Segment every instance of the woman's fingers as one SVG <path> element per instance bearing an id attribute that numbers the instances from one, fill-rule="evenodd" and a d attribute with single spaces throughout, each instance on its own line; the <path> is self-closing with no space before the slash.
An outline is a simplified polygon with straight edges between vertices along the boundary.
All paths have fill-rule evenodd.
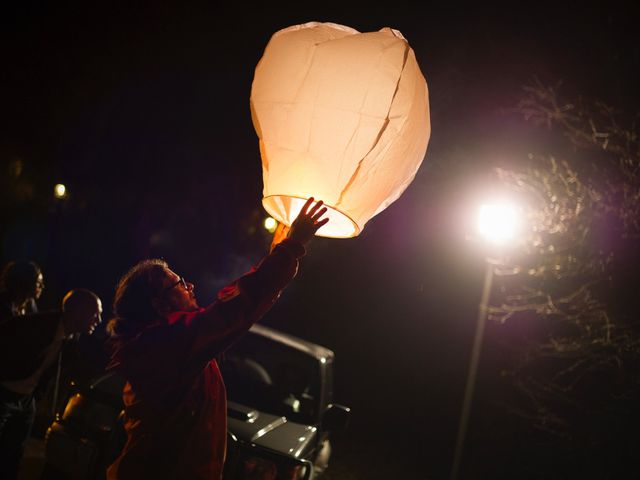
<path id="1" fill-rule="evenodd" d="M 310 226 L 316 231 L 325 224 L 329 221 L 328 217 L 321 220 L 328 210 L 321 199 L 313 204 L 315 200 L 314 197 L 309 197 L 306 201 L 301 210 L 296 220 L 298 220 L 310 223 Z"/>
<path id="2" fill-rule="evenodd" d="M 327 207 L 323 207 L 321 210 L 316 213 L 311 217 L 314 222 L 317 222 L 327 211 Z"/>
<path id="3" fill-rule="evenodd" d="M 311 204 L 313 203 L 314 199 L 313 197 L 310 197 L 305 203 L 302 208 L 299 215 L 306 215 L 308 214 L 308 210 Z"/>
<path id="4" fill-rule="evenodd" d="M 324 219 L 316 223 L 315 226 L 317 227 L 316 230 L 317 230 L 327 223 L 329 220 L 329 218 L 324 218 Z"/>
<path id="5" fill-rule="evenodd" d="M 315 203 L 315 204 L 308 212 L 308 216 L 313 217 L 318 210 L 323 204 L 323 201 L 321 200 Z"/>

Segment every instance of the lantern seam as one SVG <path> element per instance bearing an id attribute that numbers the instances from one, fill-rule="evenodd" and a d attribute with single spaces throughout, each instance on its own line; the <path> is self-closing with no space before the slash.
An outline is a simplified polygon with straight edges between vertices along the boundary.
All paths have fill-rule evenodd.
<path id="1" fill-rule="evenodd" d="M 402 67 L 398 76 L 395 90 L 389 105 L 384 124 L 380 130 L 374 143 L 367 153 L 358 161 L 358 165 L 351 177 L 341 192 L 335 205 L 341 205 L 342 201 L 348 190 L 355 181 L 361 168 L 362 164 L 369 155 L 377 146 L 383 134 L 386 130 L 390 122 L 389 115 L 398 92 L 400 81 L 406 67 L 409 50 L 409 45 L 405 40 L 404 43 L 405 47 Z"/>
<path id="2" fill-rule="evenodd" d="M 371 91 L 371 87 L 372 77 L 369 77 L 364 98 L 362 100 L 358 112 L 358 123 L 354 129 L 351 136 L 348 141 L 342 154 L 343 160 L 346 151 L 348 151 L 357 135 L 362 122 L 363 115 L 365 117 L 379 119 L 379 116 L 370 114 L 362 113 Z M 336 205 L 340 205 L 342 201 L 344 194 L 354 179 L 354 175 L 357 176 L 361 163 L 377 144 L 379 140 L 380 136 L 377 136 L 371 147 L 363 157 L 358 162 L 358 164 L 354 170 L 344 188 L 342 189 Z M 342 175 L 344 160 L 340 163 L 340 167 L 337 178 L 341 179 Z M 377 67 L 380 66 L 382 59 L 382 52 L 378 54 Z M 388 120 L 388 113 L 387 118 L 380 130 L 383 131 L 386 129 L 386 123 Z M 390 106 L 395 96 L 395 91 L 390 104 Z M 347 108 L 343 110 L 349 111 Z"/>

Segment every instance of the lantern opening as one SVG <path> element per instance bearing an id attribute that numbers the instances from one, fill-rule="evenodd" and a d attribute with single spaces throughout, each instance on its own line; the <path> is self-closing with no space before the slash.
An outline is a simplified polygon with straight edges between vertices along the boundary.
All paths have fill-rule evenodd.
<path id="1" fill-rule="evenodd" d="M 302 198 L 285 195 L 273 195 L 263 198 L 262 202 L 264 207 L 270 215 L 278 221 L 288 226 L 293 222 L 300 212 L 307 198 Z M 327 208 L 327 212 L 323 218 L 328 218 L 329 222 L 318 230 L 315 235 L 319 236 L 334 238 L 348 238 L 356 236 L 360 233 L 360 229 L 356 223 L 348 216 L 337 208 L 324 204 Z"/>

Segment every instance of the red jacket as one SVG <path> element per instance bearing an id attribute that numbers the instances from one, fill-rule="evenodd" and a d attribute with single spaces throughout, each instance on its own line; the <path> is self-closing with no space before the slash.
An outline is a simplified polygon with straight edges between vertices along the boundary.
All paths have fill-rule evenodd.
<path id="1" fill-rule="evenodd" d="M 164 323 L 153 324 L 131 339 L 121 344 L 114 354 L 108 368 L 115 370 L 127 380 L 123 395 L 125 407 L 125 428 L 129 438 L 119 458 L 108 468 L 108 479 L 219 479 L 222 473 L 226 450 L 226 392 L 218 366 L 214 358 L 245 333 L 273 304 L 282 290 L 295 275 L 299 259 L 304 253 L 304 248 L 299 244 L 286 239 L 253 270 L 220 292 L 218 300 L 206 308 L 193 312 L 176 312 Z"/>

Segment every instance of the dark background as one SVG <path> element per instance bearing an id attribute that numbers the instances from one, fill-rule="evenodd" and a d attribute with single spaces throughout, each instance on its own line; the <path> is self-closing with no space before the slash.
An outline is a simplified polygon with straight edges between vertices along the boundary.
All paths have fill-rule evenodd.
<path id="1" fill-rule="evenodd" d="M 329 347 L 336 353 L 336 401 L 353 407 L 350 431 L 337 438 L 329 478 L 446 478 L 451 461 L 484 266 L 482 255 L 465 241 L 467 215 L 487 188 L 484 183 L 491 165 L 517 164 L 535 145 L 527 129 L 510 111 L 527 83 L 561 84 L 564 93 L 601 99 L 632 113 L 638 112 L 640 96 L 638 13 L 632 3 L 594 6 L 551 3 L 472 4 L 392 1 L 385 5 L 349 2 L 234 4 L 100 3 L 89 6 L 24 5 L 2 12 L 0 168 L 2 173 L 2 264 L 14 258 L 32 258 L 43 267 L 46 285 L 42 307 L 55 307 L 66 290 L 82 285 L 101 295 L 108 318 L 115 284 L 127 268 L 143 257 L 164 257 L 178 273 L 193 281 L 202 304 L 214 299 L 216 290 L 260 260 L 271 240 L 261 225 L 265 214 L 260 205 L 262 184 L 258 142 L 250 120 L 249 97 L 253 71 L 271 35 L 281 28 L 310 21 L 332 21 L 367 32 L 389 26 L 400 30 L 412 46 L 429 85 L 432 133 L 427 155 L 413 183 L 398 201 L 370 222 L 361 236 L 348 240 L 314 239 L 298 276 L 263 322 Z M 70 196 L 60 201 L 53 197 L 53 185 L 59 182 L 66 184 Z"/>

